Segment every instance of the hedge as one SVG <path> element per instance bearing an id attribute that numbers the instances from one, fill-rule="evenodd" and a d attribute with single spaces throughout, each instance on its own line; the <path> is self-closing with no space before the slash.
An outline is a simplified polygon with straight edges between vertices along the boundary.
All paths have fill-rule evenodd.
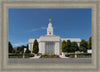
<path id="1" fill-rule="evenodd" d="M 9 57 L 20 58 L 24 57 L 23 56 L 23 54 L 15 53 L 11 53 L 13 54 L 9 54 Z M 34 54 L 31 54 L 25 53 L 25 57 L 34 57 Z"/>
<path id="2" fill-rule="evenodd" d="M 43 56 L 42 54 L 40 58 L 59 58 L 59 55 L 53 54 L 52 55 L 44 54 Z"/>
<path id="3" fill-rule="evenodd" d="M 93 55 L 90 53 L 81 53 L 77 54 L 78 59 L 79 58 L 84 57 L 91 57 Z M 75 54 L 65 54 L 66 57 L 74 58 L 75 56 Z"/>
<path id="4" fill-rule="evenodd" d="M 31 54 L 25 53 L 25 57 L 34 57 L 34 54 Z"/>

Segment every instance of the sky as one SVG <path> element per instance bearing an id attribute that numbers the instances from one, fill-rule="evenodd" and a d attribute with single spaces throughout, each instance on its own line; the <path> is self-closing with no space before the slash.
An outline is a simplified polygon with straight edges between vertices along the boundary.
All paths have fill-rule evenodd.
<path id="1" fill-rule="evenodd" d="M 58 8 L 59 9 L 55 8 L 22 8 L 24 9 L 20 8 L 10 8 L 8 11 L 9 22 L 8 26 L 9 24 L 8 32 L 9 36 L 8 34 L 8 39 L 11 43 L 13 47 L 15 47 L 28 44 L 28 40 L 31 39 L 37 38 L 36 39 L 40 38 L 41 35 L 46 35 L 47 33 L 47 28 L 49 23 L 49 19 L 51 19 L 51 22 L 54 29 L 54 35 L 58 35 L 62 38 L 75 38 L 86 39 L 88 42 L 89 37 L 92 35 L 91 30 L 92 27 L 91 22 L 91 9 L 89 8 L 60 8 L 62 9 Z"/>

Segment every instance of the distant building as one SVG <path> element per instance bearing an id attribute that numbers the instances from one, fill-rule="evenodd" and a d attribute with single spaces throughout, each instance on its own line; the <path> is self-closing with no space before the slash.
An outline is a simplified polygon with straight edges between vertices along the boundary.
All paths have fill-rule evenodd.
<path id="1" fill-rule="evenodd" d="M 61 45 L 63 40 L 68 41 L 66 40 L 70 40 L 72 43 L 74 41 L 78 43 L 78 46 L 81 40 L 80 38 L 60 38 L 60 36 L 57 36 L 53 34 L 53 28 L 51 23 L 51 19 L 49 19 L 49 22 L 47 30 L 47 35 L 40 36 L 40 37 L 41 38 L 37 39 L 39 43 L 39 53 L 46 54 L 55 54 L 60 55 L 61 53 Z M 33 43 L 35 39 L 29 39 L 29 49 L 32 53 L 33 49 Z"/>

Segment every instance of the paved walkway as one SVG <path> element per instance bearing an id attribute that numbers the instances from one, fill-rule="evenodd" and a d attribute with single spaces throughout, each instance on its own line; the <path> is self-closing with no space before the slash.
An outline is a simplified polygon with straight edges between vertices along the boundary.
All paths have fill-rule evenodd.
<path id="1" fill-rule="evenodd" d="M 61 55 L 58 57 L 63 58 L 68 58 L 70 57 L 66 57 Z"/>
<path id="2" fill-rule="evenodd" d="M 38 59 L 34 58 L 32 59 L 8 59 L 8 63 L 11 64 L 28 64 L 41 63 L 62 63 L 60 64 L 64 63 L 63 64 L 67 63 L 68 65 L 68 63 L 73 64 L 78 64 L 82 63 L 89 64 L 93 61 L 92 60 L 91 58 L 38 58 L 40 59 L 36 58 Z"/>

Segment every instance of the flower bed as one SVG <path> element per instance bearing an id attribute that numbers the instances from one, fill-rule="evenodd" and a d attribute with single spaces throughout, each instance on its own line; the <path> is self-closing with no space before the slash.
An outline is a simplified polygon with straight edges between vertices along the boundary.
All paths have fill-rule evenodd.
<path id="1" fill-rule="evenodd" d="M 40 58 L 59 58 L 59 55 L 53 54 L 52 55 L 44 54 L 43 56 L 42 54 Z"/>

